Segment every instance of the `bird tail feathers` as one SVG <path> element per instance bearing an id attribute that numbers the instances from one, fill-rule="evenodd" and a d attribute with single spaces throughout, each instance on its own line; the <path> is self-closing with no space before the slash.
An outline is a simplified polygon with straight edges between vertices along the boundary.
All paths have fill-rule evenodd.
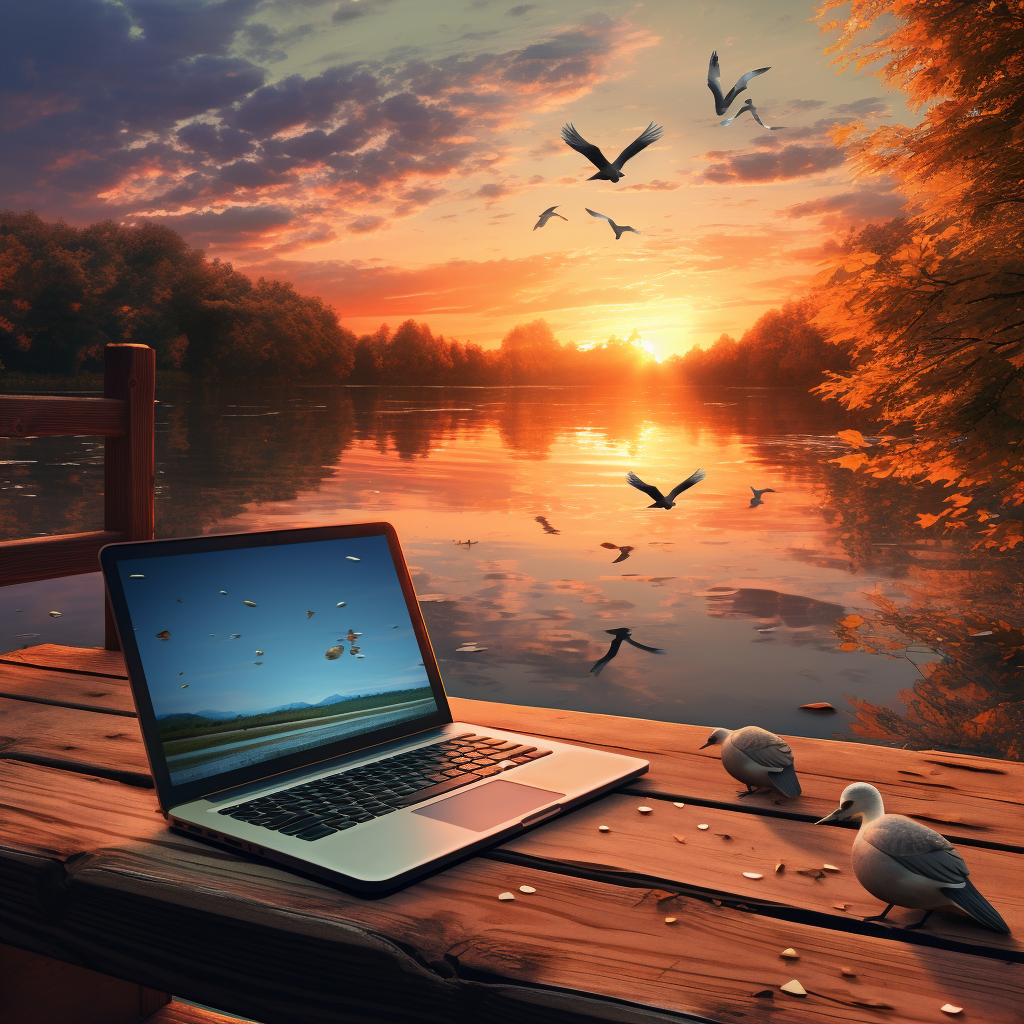
<path id="1" fill-rule="evenodd" d="M 768 778 L 772 786 L 783 795 L 789 797 L 795 797 L 800 796 L 802 791 L 799 780 L 794 767 L 791 765 L 786 767 L 780 772 L 770 772 Z"/>
<path id="2" fill-rule="evenodd" d="M 1010 930 L 1003 919 L 978 890 L 968 878 L 964 887 L 945 887 L 940 890 L 949 900 L 967 913 L 986 928 L 1004 934 L 1010 934 Z"/>

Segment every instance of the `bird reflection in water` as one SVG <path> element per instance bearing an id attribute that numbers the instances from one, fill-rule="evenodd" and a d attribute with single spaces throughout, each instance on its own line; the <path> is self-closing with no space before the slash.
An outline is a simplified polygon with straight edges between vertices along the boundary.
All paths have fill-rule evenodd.
<path id="1" fill-rule="evenodd" d="M 773 488 L 757 489 L 750 487 L 753 496 L 750 500 L 750 507 L 752 508 L 764 504 L 761 496 L 765 493 L 776 493 Z"/>
<path id="2" fill-rule="evenodd" d="M 553 527 L 544 516 L 535 516 L 535 521 L 542 525 L 545 533 L 553 535 L 558 535 L 561 531 Z"/>
<path id="3" fill-rule="evenodd" d="M 631 629 L 624 627 L 604 631 L 613 636 L 608 653 L 591 667 L 590 672 L 596 676 L 599 676 L 604 667 L 617 655 L 621 646 L 624 641 L 642 650 L 655 654 L 666 654 L 664 650 L 651 647 L 641 644 L 631 638 Z"/>
<path id="4" fill-rule="evenodd" d="M 626 560 L 634 549 L 634 546 L 622 546 L 609 542 L 603 542 L 600 546 L 607 549 L 618 550 L 620 553 L 618 557 L 613 560 L 613 564 Z"/>

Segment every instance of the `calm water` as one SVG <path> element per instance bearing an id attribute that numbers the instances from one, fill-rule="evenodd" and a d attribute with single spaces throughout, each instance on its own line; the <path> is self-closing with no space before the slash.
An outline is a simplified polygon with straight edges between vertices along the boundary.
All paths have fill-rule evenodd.
<path id="1" fill-rule="evenodd" d="M 914 523 L 916 511 L 941 509 L 942 495 L 856 477 L 828 462 L 848 450 L 835 434 L 852 423 L 841 411 L 795 391 L 676 388 L 641 392 L 559 388 L 491 389 L 289 387 L 240 390 L 160 388 L 157 415 L 157 536 L 384 519 L 395 524 L 404 546 L 447 688 L 455 696 L 729 727 L 756 723 L 777 731 L 1020 757 L 1024 695 L 1021 557 L 972 551 L 967 540 L 928 539 Z M 82 437 L 0 441 L 3 536 L 17 537 L 100 528 L 102 520 L 102 440 Z M 3 651 L 44 642 L 102 646 L 102 612 L 98 574 L 0 590 Z M 624 482 L 628 469 L 667 490 L 700 466 L 708 473 L 671 511 L 646 508 L 647 498 Z M 596 678 L 590 671 L 621 626 L 662 656 L 626 644 Z M 828 700 L 840 711 L 825 715 L 799 710 L 799 704 Z M 776 489 L 753 508 L 750 487 Z M 633 547 L 626 558 L 602 544 Z"/>

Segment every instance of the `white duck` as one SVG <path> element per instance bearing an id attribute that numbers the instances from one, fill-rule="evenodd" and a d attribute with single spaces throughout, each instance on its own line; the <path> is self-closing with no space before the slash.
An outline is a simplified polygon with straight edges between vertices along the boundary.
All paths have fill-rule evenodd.
<path id="1" fill-rule="evenodd" d="M 940 834 L 920 823 L 903 816 L 885 813 L 881 795 L 874 786 L 862 782 L 849 785 L 842 793 L 840 807 L 816 823 L 860 819 L 860 826 L 852 848 L 853 869 L 858 881 L 871 895 L 888 904 L 882 913 L 863 920 L 882 920 L 895 905 L 927 911 L 922 919 L 907 928 L 914 929 L 922 927 L 935 909 L 962 910 L 985 927 L 1009 935 L 1009 927 L 968 878 L 969 871 L 960 853 Z"/>
<path id="2" fill-rule="evenodd" d="M 794 766 L 794 760 L 790 746 L 779 736 L 755 726 L 749 726 L 733 731 L 722 728 L 715 729 L 701 749 L 718 743 L 722 744 L 721 761 L 728 773 L 747 786 L 747 796 L 758 788 L 771 788 L 783 796 L 794 797 L 801 795 L 801 788 Z"/>

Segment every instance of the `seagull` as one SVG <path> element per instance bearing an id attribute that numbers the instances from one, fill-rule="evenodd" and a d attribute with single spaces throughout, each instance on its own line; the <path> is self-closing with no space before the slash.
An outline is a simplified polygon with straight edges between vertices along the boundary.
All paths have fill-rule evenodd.
<path id="1" fill-rule="evenodd" d="M 776 493 L 773 488 L 756 489 L 751 486 L 750 488 L 753 494 L 753 496 L 750 502 L 750 507 L 756 507 L 763 504 L 762 495 L 765 493 Z"/>
<path id="2" fill-rule="evenodd" d="M 561 136 L 564 142 L 592 162 L 598 168 L 598 172 L 587 180 L 608 180 L 616 183 L 624 174 L 621 168 L 624 163 L 661 137 L 664 129 L 651 121 L 645 130 L 621 152 L 613 163 L 609 163 L 599 148 L 582 138 L 571 123 L 564 126 L 561 131 Z"/>
<path id="3" fill-rule="evenodd" d="M 853 783 L 842 792 L 839 808 L 820 820 L 816 824 L 860 818 L 860 826 L 852 848 L 853 869 L 858 880 L 871 895 L 888 904 L 882 913 L 863 920 L 883 920 L 894 905 L 927 911 L 921 920 L 907 927 L 912 930 L 922 927 L 935 909 L 960 909 L 989 930 L 1010 934 L 1008 926 L 968 878 L 969 871 L 960 853 L 940 834 L 920 823 L 904 816 L 885 813 L 881 795 L 875 787 L 866 783 Z"/>
<path id="4" fill-rule="evenodd" d="M 674 499 L 681 493 L 704 479 L 706 475 L 704 469 L 699 469 L 669 492 L 668 496 L 663 495 L 657 487 L 645 483 L 631 471 L 627 475 L 627 481 L 633 486 L 649 495 L 655 502 L 647 508 L 658 508 L 671 509 L 676 504 Z"/>
<path id="5" fill-rule="evenodd" d="M 707 83 L 715 98 L 715 104 L 716 114 L 720 116 L 726 112 L 739 93 L 746 90 L 747 84 L 751 79 L 768 71 L 770 67 L 760 68 L 742 75 L 731 89 L 728 94 L 723 95 L 720 82 L 720 72 L 718 56 L 716 50 L 712 55 L 709 62 Z"/>
<path id="6" fill-rule="evenodd" d="M 641 233 L 631 226 L 621 226 L 615 223 L 611 218 L 587 208 L 584 209 L 593 217 L 605 220 L 609 223 L 615 233 L 616 240 L 619 240 L 624 232 L 631 232 L 639 234 Z"/>
<path id="7" fill-rule="evenodd" d="M 715 729 L 700 749 L 722 743 L 722 764 L 730 775 L 747 786 L 747 793 L 739 795 L 749 795 L 759 788 L 770 788 L 787 797 L 798 797 L 801 793 L 800 783 L 795 771 L 791 748 L 781 737 L 755 726 L 749 726 L 733 731 L 722 728 Z"/>
<path id="8" fill-rule="evenodd" d="M 545 533 L 553 535 L 558 535 L 561 531 L 553 527 L 544 516 L 535 516 L 535 521 L 542 525 Z"/>
<path id="9" fill-rule="evenodd" d="M 720 122 L 723 127 L 727 127 L 734 121 L 744 112 L 749 112 L 760 126 L 770 131 L 782 130 L 785 126 L 768 126 L 761 120 L 753 103 L 753 99 L 748 98 L 737 112 L 736 114 L 729 118 Z"/>
<path id="10" fill-rule="evenodd" d="M 618 557 L 613 562 L 613 564 L 626 560 L 634 549 L 634 546 L 622 546 L 609 542 L 604 542 L 599 546 L 609 549 L 617 549 L 620 553 Z"/>
<path id="11" fill-rule="evenodd" d="M 614 637 L 605 656 L 595 663 L 589 671 L 596 676 L 599 676 L 604 667 L 617 655 L 621 646 L 624 641 L 642 650 L 656 654 L 666 654 L 664 650 L 646 646 L 631 639 L 631 628 L 618 628 L 604 631 Z"/>
<path id="12" fill-rule="evenodd" d="M 547 209 L 539 215 L 539 219 L 535 225 L 533 230 L 544 227 L 553 216 L 567 221 L 567 218 L 554 212 L 558 207 L 554 206 Z"/>

